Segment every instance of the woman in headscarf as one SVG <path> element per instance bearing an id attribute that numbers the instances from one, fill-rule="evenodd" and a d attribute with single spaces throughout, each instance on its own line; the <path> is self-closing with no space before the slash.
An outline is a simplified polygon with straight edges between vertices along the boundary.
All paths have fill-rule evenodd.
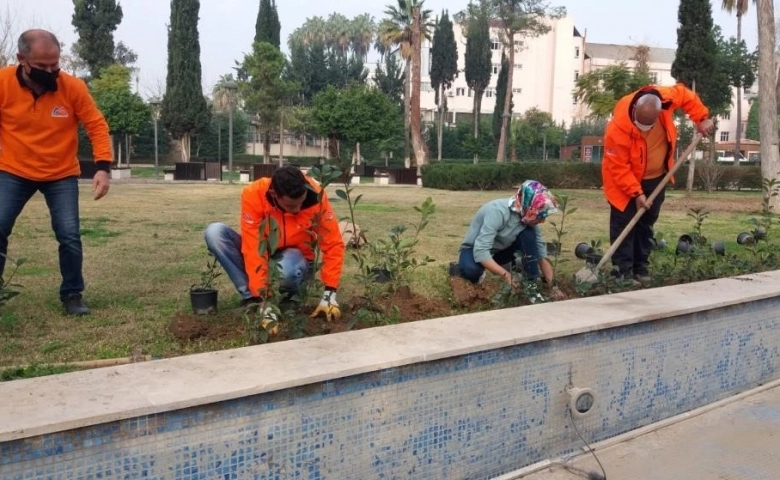
<path id="1" fill-rule="evenodd" d="M 552 264 L 547 260 L 546 245 L 539 226 L 549 216 L 559 211 L 554 195 L 543 185 L 536 180 L 527 180 L 520 187 L 517 193 L 508 199 L 493 200 L 481 206 L 472 220 L 468 231 L 460 247 L 459 262 L 459 271 L 461 277 L 473 283 L 482 283 L 486 270 L 502 278 L 515 287 L 516 282 L 511 270 L 516 258 L 521 261 L 523 275 L 528 279 L 537 280 L 540 276 L 540 271 L 554 298 L 559 299 L 566 298 L 554 284 Z"/>

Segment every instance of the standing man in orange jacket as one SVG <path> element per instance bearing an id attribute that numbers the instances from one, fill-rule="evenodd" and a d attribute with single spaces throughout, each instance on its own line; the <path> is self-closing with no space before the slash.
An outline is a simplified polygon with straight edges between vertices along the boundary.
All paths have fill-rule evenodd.
<path id="1" fill-rule="evenodd" d="M 82 301 L 84 282 L 82 271 L 83 252 L 80 234 L 78 180 L 81 170 L 77 158 L 78 124 L 83 124 L 90 138 L 97 167 L 92 186 L 95 200 L 102 198 L 109 191 L 109 172 L 112 156 L 108 125 L 92 98 L 84 82 L 59 70 L 60 43 L 52 33 L 42 30 L 28 30 L 21 35 L 18 42 L 18 66 L 10 66 L 0 69 L 0 255 L 0 277 L 4 270 L 9 238 L 17 218 L 30 198 L 38 191 L 43 194 L 51 215 L 51 222 L 59 247 L 59 260 L 62 279 L 59 296 L 68 315 L 87 315 L 89 310 Z"/>
<path id="2" fill-rule="evenodd" d="M 241 200 L 240 234 L 223 223 L 211 223 L 204 232 L 206 245 L 223 267 L 242 298 L 242 306 L 259 303 L 271 294 L 268 274 L 269 258 L 259 252 L 261 237 L 264 241 L 272 234 L 276 235 L 278 248 L 275 257 L 279 271 L 281 292 L 290 296 L 295 294 L 312 266 L 315 254 L 312 248 L 314 241 L 323 254 L 323 261 L 320 273 L 325 289 L 318 307 L 311 316 L 324 314 L 329 321 L 342 315 L 336 299 L 336 292 L 340 282 L 344 258 L 344 246 L 337 219 L 325 193 L 315 180 L 305 176 L 296 166 L 286 166 L 276 170 L 270 178 L 260 178 L 243 189 Z M 274 219 L 279 229 L 275 232 L 260 232 L 261 223 L 269 219 Z"/>
<path id="3" fill-rule="evenodd" d="M 648 86 L 623 97 L 616 105 L 612 118 L 606 127 L 602 165 L 603 190 L 610 207 L 610 242 L 614 242 L 639 209 L 644 206 L 647 210 L 613 255 L 613 273 L 616 277 L 636 280 L 645 285 L 651 281 L 649 273 L 649 257 L 652 246 L 654 224 L 657 220 L 664 197 L 663 191 L 650 203 L 648 198 L 674 164 L 676 147 L 677 131 L 672 115 L 677 108 L 682 108 L 702 135 L 709 135 L 713 129 L 713 122 L 708 118 L 709 112 L 695 93 L 679 83 L 671 87 Z"/>

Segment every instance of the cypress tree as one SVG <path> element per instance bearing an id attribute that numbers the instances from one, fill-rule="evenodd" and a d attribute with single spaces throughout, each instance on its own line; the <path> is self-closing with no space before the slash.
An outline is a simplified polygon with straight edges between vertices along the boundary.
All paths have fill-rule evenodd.
<path id="1" fill-rule="evenodd" d="M 475 141 L 473 147 L 476 152 L 476 142 L 479 137 L 481 106 L 484 93 L 490 82 L 492 65 L 490 45 L 489 17 L 486 9 L 481 6 L 469 5 L 468 20 L 466 31 L 467 39 L 465 57 L 465 74 L 467 84 L 473 93 L 473 137 Z M 473 160 L 477 161 L 476 153 Z"/>
<path id="2" fill-rule="evenodd" d="M 254 42 L 264 42 L 272 44 L 275 48 L 280 49 L 280 33 L 281 27 L 275 2 L 275 0 L 260 0 L 259 10 L 256 22 L 256 32 Z"/>
<path id="3" fill-rule="evenodd" d="M 494 109 L 492 127 L 493 138 L 498 141 L 500 137 L 505 99 L 507 94 L 507 82 L 509 63 L 507 56 L 502 53 L 502 58 L 501 67 L 497 81 L 496 100 L 496 104 Z M 510 108 L 509 112 L 511 113 L 513 109 L 513 103 L 510 103 Z"/>
<path id="4" fill-rule="evenodd" d="M 171 0 L 171 13 L 168 37 L 168 59 L 165 95 L 163 99 L 161 113 L 164 125 L 173 138 L 181 142 L 182 161 L 189 162 L 191 138 L 193 134 L 208 127 L 210 120 L 210 112 L 202 91 L 202 76 L 198 27 L 199 12 L 200 4 L 199 0 Z"/>
<path id="5" fill-rule="evenodd" d="M 113 33 L 121 22 L 123 15 L 121 6 L 114 0 L 74 0 L 74 12 L 72 16 L 72 23 L 79 37 L 76 43 L 76 50 L 81 58 L 86 62 L 92 78 L 97 78 L 102 69 L 114 63 L 114 57 L 115 47 Z"/>

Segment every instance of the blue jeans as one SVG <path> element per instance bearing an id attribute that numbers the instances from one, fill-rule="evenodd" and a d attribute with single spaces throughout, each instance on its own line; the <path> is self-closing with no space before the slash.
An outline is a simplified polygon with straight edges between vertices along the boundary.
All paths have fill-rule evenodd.
<path id="1" fill-rule="evenodd" d="M 498 252 L 491 257 L 500 265 L 503 265 L 514 262 L 516 258 L 515 253 L 518 252 L 522 254 L 522 268 L 525 277 L 533 280 L 538 279 L 540 275 L 540 271 L 538 263 L 540 255 L 538 248 L 536 233 L 533 228 L 525 228 L 518 235 L 512 245 L 508 248 Z M 484 266 L 474 260 L 474 253 L 472 248 L 461 250 L 459 258 L 459 267 L 461 277 L 473 283 L 477 283 L 485 270 Z"/>
<path id="2" fill-rule="evenodd" d="M 255 296 L 249 291 L 248 280 L 241 248 L 241 238 L 239 233 L 223 223 L 213 223 L 208 225 L 204 233 L 205 242 L 208 249 L 220 263 L 237 290 L 242 299 L 247 299 Z M 287 248 L 278 252 L 274 255 L 280 275 L 280 283 L 279 288 L 281 292 L 290 295 L 295 294 L 304 280 L 311 266 L 299 249 Z"/>
<path id="3" fill-rule="evenodd" d="M 60 294 L 62 299 L 71 294 L 80 294 L 84 289 L 84 282 L 82 270 L 83 260 L 83 252 L 80 234 L 78 177 L 69 177 L 54 181 L 37 181 L 29 180 L 4 172 L 0 172 L 0 253 L 7 254 L 8 242 L 17 218 L 30 198 L 38 191 L 42 193 L 49 209 L 52 227 L 59 245 L 59 262 L 62 279 Z M 0 255 L 0 276 L 2 276 L 5 266 L 5 257 Z"/>

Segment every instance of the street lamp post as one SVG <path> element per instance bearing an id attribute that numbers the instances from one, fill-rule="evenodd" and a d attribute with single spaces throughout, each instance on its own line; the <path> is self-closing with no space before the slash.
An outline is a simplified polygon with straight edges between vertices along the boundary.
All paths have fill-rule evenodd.
<path id="1" fill-rule="evenodd" d="M 225 82 L 223 86 L 228 92 L 229 119 L 228 146 L 229 182 L 231 185 L 233 182 L 233 123 L 234 95 L 238 87 L 237 83 L 231 80 Z"/>
<path id="2" fill-rule="evenodd" d="M 544 130 L 543 133 L 543 161 L 546 162 L 547 160 L 546 139 L 547 133 L 547 129 L 548 129 L 550 125 L 548 123 L 544 123 L 542 126 Z"/>
<path id="3" fill-rule="evenodd" d="M 158 139 L 158 121 L 160 113 L 161 101 L 158 97 L 154 97 L 149 101 L 152 106 L 152 113 L 154 125 L 154 141 L 155 163 L 155 178 L 158 179 L 159 177 L 159 162 Z"/>

